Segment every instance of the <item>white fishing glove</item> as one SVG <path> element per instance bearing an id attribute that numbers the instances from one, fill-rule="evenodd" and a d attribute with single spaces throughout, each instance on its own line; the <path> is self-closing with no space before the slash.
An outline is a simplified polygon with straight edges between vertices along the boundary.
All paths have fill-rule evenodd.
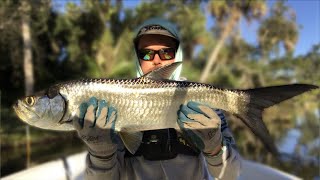
<path id="1" fill-rule="evenodd" d="M 221 123 L 221 119 L 217 114 L 214 109 L 206 105 L 191 101 L 185 105 L 181 105 L 180 109 L 178 112 L 178 118 L 177 122 L 181 129 L 185 138 L 190 141 L 195 147 L 203 152 L 208 155 L 215 155 L 215 151 L 220 152 L 222 142 Z"/>
<path id="2" fill-rule="evenodd" d="M 117 148 L 117 144 L 118 138 L 115 132 L 115 125 L 117 114 L 117 112 L 115 108 L 111 106 L 108 106 L 107 101 L 103 100 L 98 101 L 94 96 L 88 102 L 84 102 L 80 105 L 77 116 L 78 118 L 73 121 L 74 126 L 77 131 L 80 138 L 84 141 L 88 148 L 90 154 L 96 157 L 107 158 L 111 156 L 116 152 Z"/>

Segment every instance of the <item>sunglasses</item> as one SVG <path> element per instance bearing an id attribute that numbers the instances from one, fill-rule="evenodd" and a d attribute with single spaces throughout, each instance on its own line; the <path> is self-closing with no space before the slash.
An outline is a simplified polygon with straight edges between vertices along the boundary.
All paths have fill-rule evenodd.
<path id="1" fill-rule="evenodd" d="M 175 58 L 176 49 L 174 48 L 164 48 L 162 49 L 157 50 L 145 49 L 141 49 L 137 51 L 137 52 L 139 59 L 146 61 L 150 61 L 154 59 L 155 55 L 158 54 L 161 60 L 171 60 Z"/>

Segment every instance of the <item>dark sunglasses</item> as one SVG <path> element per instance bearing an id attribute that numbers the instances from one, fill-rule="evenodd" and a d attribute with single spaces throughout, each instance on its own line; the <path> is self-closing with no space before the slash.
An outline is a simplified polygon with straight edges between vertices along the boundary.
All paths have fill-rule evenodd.
<path id="1" fill-rule="evenodd" d="M 171 60 L 175 58 L 176 49 L 174 48 L 162 48 L 164 49 L 157 50 L 145 49 L 141 49 L 137 51 L 137 52 L 139 59 L 146 61 L 150 61 L 153 60 L 155 55 L 158 54 L 161 60 Z"/>

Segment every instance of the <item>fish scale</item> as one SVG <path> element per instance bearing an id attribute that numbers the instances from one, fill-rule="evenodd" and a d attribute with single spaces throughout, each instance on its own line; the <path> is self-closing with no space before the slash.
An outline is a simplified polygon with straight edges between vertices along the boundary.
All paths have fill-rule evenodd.
<path id="1" fill-rule="evenodd" d="M 307 84 L 297 84 L 274 86 L 243 90 L 217 88 L 211 85 L 194 82 L 166 80 L 181 63 L 177 62 L 164 66 L 149 73 L 140 78 L 132 79 L 89 79 L 70 81 L 52 86 L 47 90 L 18 100 L 14 106 L 14 110 L 21 120 L 33 126 L 44 129 L 69 131 L 74 129 L 72 122 L 82 102 L 87 102 L 91 97 L 95 97 L 100 100 L 104 99 L 117 109 L 117 116 L 115 129 L 120 135 L 127 148 L 131 152 L 138 147 L 136 142 L 132 141 L 134 136 L 127 132 L 132 131 L 141 132 L 139 131 L 169 128 L 178 128 L 177 121 L 177 113 L 181 104 L 184 104 L 190 101 L 195 101 L 209 105 L 214 108 L 221 109 L 230 113 L 242 120 L 251 130 L 261 140 L 268 150 L 274 154 L 278 154 L 276 147 L 270 134 L 262 119 L 262 111 L 271 106 L 313 89 L 318 89 L 318 86 Z M 131 139 L 127 141 L 124 139 Z"/>
<path id="2" fill-rule="evenodd" d="M 70 82 L 65 84 L 59 84 L 60 88 L 59 92 L 64 98 L 68 100 L 68 110 L 69 115 L 67 119 L 70 119 L 72 115 L 76 113 L 81 103 L 89 100 L 93 96 L 99 99 L 105 99 L 117 109 L 116 131 L 120 131 L 122 127 L 139 127 L 141 131 L 141 125 L 145 126 L 145 130 L 169 128 L 176 128 L 178 127 L 176 122 L 178 109 L 180 105 L 186 103 L 191 100 L 200 102 L 210 104 L 214 107 L 222 109 L 227 109 L 223 105 L 219 100 L 222 94 L 227 95 L 232 99 L 234 95 L 239 96 L 239 93 L 235 93 L 225 92 L 213 87 L 213 86 L 190 82 L 163 81 L 143 78 L 139 79 L 122 80 L 102 79 L 93 79 Z"/>

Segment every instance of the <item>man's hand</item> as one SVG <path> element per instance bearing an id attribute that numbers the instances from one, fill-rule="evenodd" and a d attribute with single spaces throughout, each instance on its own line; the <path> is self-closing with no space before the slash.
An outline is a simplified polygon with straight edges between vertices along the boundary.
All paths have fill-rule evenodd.
<path id="1" fill-rule="evenodd" d="M 115 108 L 111 106 L 108 106 L 107 101 L 103 100 L 98 101 L 94 96 L 87 102 L 83 102 L 80 106 L 77 113 L 78 118 L 73 121 L 74 126 L 78 133 L 80 138 L 85 142 L 88 147 L 89 152 L 91 155 L 103 158 L 105 157 L 109 157 L 116 152 L 117 148 L 117 137 L 115 133 L 115 125 L 117 114 L 117 112 Z"/>
<path id="2" fill-rule="evenodd" d="M 206 105 L 191 101 L 185 105 L 181 105 L 180 109 L 178 112 L 178 119 L 177 121 L 185 137 L 190 140 L 193 145 L 197 148 L 206 154 L 215 155 L 220 152 L 221 148 L 222 137 L 221 130 L 221 119 L 217 114 L 214 109 Z"/>

